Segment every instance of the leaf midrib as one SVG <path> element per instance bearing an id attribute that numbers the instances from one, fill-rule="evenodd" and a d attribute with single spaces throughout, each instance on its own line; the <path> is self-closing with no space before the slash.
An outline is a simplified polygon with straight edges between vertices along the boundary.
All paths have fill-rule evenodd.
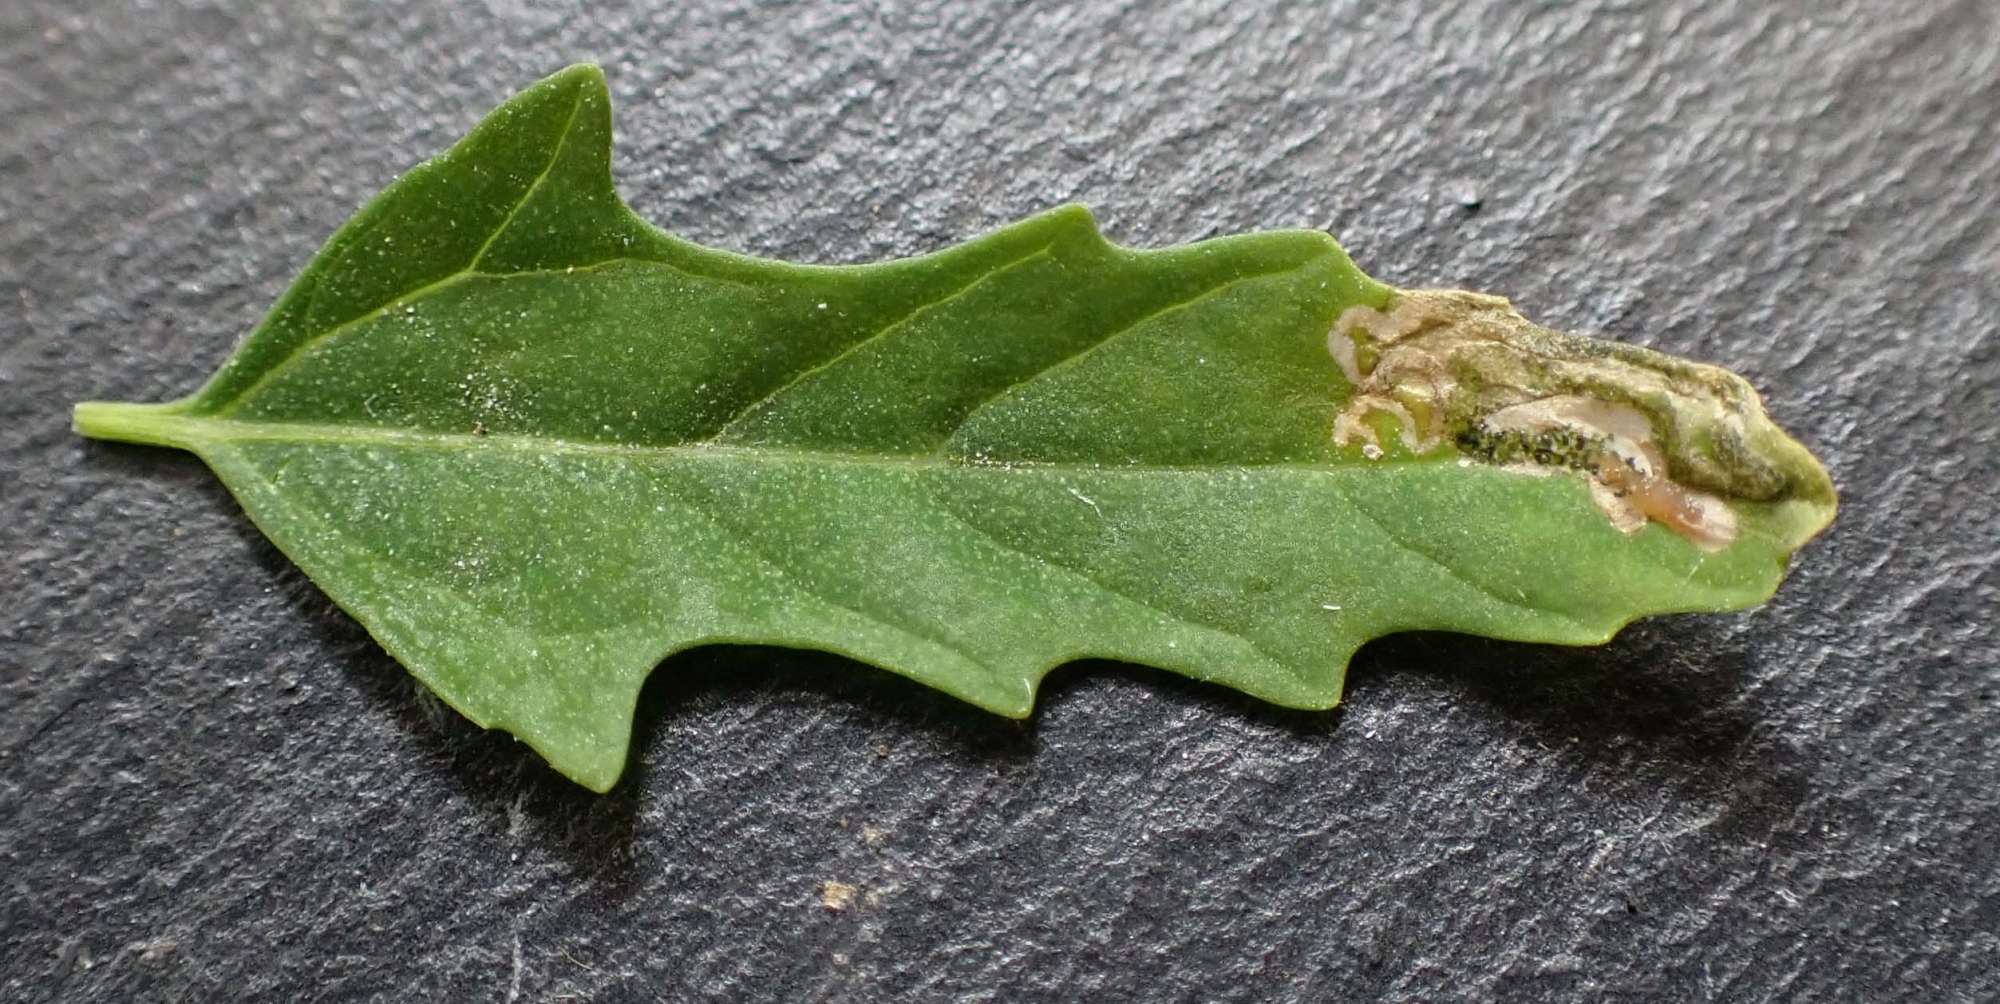
<path id="1" fill-rule="evenodd" d="M 767 462 L 796 462 L 951 469 L 1192 473 L 1281 470 L 1327 472 L 1452 461 L 1449 455 L 1397 457 L 1363 461 L 1346 460 L 1171 463 L 1123 463 L 1112 461 L 984 460 L 943 453 L 897 454 L 862 451 L 720 444 L 709 441 L 679 444 L 611 443 L 512 433 L 451 433 L 393 427 L 334 423 L 269 422 L 169 413 L 166 405 L 100 405 L 89 411 L 93 435 L 197 450 L 206 445 L 257 443 L 299 443 L 366 448 L 423 449 L 466 452 L 493 450 L 540 456 L 584 456 L 663 461 L 703 459 Z"/>

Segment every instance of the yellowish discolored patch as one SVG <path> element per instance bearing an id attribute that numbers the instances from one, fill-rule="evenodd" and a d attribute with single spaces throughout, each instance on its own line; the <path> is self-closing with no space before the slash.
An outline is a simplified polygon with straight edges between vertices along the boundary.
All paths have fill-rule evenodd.
<path id="1" fill-rule="evenodd" d="M 1503 298 L 1457 290 L 1401 291 L 1386 311 L 1358 305 L 1341 313 L 1328 336 L 1328 351 L 1354 390 L 1332 425 L 1333 440 L 1373 460 L 1385 456 L 1383 433 L 1393 430 L 1405 450 L 1418 455 L 1451 446 L 1472 459 L 1531 474 L 1563 473 L 1587 479 L 1593 499 L 1613 525 L 1628 533 L 1658 521 L 1705 550 L 1720 550 L 1734 540 L 1739 522 L 1730 502 L 1832 496 L 1822 467 L 1766 417 L 1754 391 L 1733 373 L 1633 346 L 1561 333 L 1531 324 Z"/>

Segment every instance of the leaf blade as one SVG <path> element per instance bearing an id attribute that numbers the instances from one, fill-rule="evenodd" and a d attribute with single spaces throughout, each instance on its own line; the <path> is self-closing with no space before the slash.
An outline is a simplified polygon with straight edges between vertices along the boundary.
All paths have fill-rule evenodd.
<path id="1" fill-rule="evenodd" d="M 1302 708 L 1337 703 L 1348 656 L 1370 637 L 1415 627 L 1573 644 L 1601 642 L 1633 617 L 1673 610 L 1729 610 L 1768 598 L 1790 552 L 1831 518 L 1830 492 L 1741 505 L 1743 542 L 1706 554 L 1657 524 L 1627 535 L 1603 520 L 1581 481 L 1465 464 L 1454 449 L 1367 460 L 1329 434 L 1352 390 L 1326 340 L 1342 311 L 1386 308 L 1397 294 L 1360 273 L 1324 233 L 1278 231 L 1150 252 L 1113 246 L 1081 207 L 1062 207 L 936 254 L 872 266 L 796 266 L 702 249 L 649 228 L 618 201 L 609 178 L 609 103 L 600 74 L 573 68 L 523 92 L 444 156 L 406 175 L 346 226 L 204 389 L 168 406 L 79 405 L 79 432 L 197 451 L 271 540 L 435 693 L 479 724 L 513 731 L 581 784 L 605 791 L 622 771 L 639 686 L 663 657 L 692 646 L 731 641 L 829 650 L 894 671 L 999 713 L 1025 717 L 1048 669 L 1089 656 L 1145 663 Z M 403 258 L 380 252 L 408 227 L 432 227 L 450 181 L 466 180 L 450 232 Z"/>

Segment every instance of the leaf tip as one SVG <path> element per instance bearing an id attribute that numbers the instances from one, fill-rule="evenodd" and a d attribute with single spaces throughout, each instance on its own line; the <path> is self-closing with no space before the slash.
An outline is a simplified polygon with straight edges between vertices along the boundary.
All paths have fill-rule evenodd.
<path id="1" fill-rule="evenodd" d="M 1009 228 L 1013 232 L 1036 231 L 1049 238 L 1061 238 L 1105 246 L 1110 243 L 1103 233 L 1094 212 L 1087 206 L 1079 202 L 1067 202 L 1048 209 Z"/>
<path id="2" fill-rule="evenodd" d="M 544 87 L 563 92 L 583 91 L 587 94 L 608 95 L 608 86 L 605 74 L 601 66 L 593 62 L 584 61 L 571 64 L 545 78 L 528 89 L 532 91 Z"/>

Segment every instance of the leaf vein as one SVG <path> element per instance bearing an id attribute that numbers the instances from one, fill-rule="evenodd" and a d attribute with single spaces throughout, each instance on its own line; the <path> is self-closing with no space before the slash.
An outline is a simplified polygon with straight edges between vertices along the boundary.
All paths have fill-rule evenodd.
<path id="1" fill-rule="evenodd" d="M 999 547 L 1050 569 L 1076 576 L 1105 592 L 1162 615 L 1176 622 L 1236 639 L 1245 644 L 1250 650 L 1280 669 L 1296 677 L 1301 676 L 1288 663 L 1262 647 L 1257 641 L 1242 633 L 1161 607 L 1156 603 L 1117 588 L 1082 570 L 1045 555 L 1026 550 L 1005 540 L 965 518 L 947 506 L 939 505 L 939 510 L 952 520 Z M 1079 653 L 1068 658 L 1083 658 L 1085 654 Z"/>
<path id="2" fill-rule="evenodd" d="M 718 513 L 710 499 L 691 498 L 686 494 L 669 490 L 682 508 L 738 542 L 774 573 L 794 584 L 804 595 L 895 632 L 934 645 L 961 658 L 968 664 L 985 670 L 989 676 L 997 676 L 991 667 L 954 642 L 926 631 L 889 621 L 877 613 L 833 598 L 827 591 L 814 588 L 803 581 L 800 573 L 772 551 L 759 545 L 750 534 Z M 906 674 L 907 670 L 897 669 L 898 674 Z"/>
<path id="3" fill-rule="evenodd" d="M 233 396 L 219 414 L 231 414 L 276 374 L 320 344 L 346 331 L 379 317 L 397 305 L 405 305 L 421 300 L 470 276 L 478 275 L 477 265 L 491 247 L 513 222 L 519 212 L 549 176 L 561 155 L 584 99 L 584 91 L 579 89 L 554 151 L 541 171 L 525 190 L 494 231 L 489 234 L 465 265 L 451 273 L 415 289 L 398 292 L 376 307 L 306 338 L 282 359 L 272 364 L 245 388 Z M 316 300 L 317 283 L 310 288 Z"/>
<path id="4" fill-rule="evenodd" d="M 948 444 L 978 417 L 979 412 L 1017 390 L 1044 378 L 1057 370 L 1077 364 L 1082 359 L 1105 347 L 1115 340 L 1169 314 L 1196 306 L 1203 301 L 1252 280 L 1295 270 L 1296 266 L 1289 266 L 1237 275 L 1180 300 L 1163 305 L 1128 323 L 1109 330 L 1101 337 L 1079 348 L 1075 351 L 973 403 L 950 434 L 944 440 Z"/>
<path id="5" fill-rule="evenodd" d="M 1400 551 L 1414 556 L 1446 573 L 1447 577 L 1497 602 L 1537 614 L 1548 614 L 1577 625 L 1584 626 L 1582 622 L 1569 614 L 1536 606 L 1519 597 L 1507 596 L 1496 589 L 1469 576 L 1459 569 L 1411 543 L 1346 492 L 1336 489 L 1335 493 L 1345 501 L 1350 509 L 1371 525 L 1389 543 Z"/>
<path id="6" fill-rule="evenodd" d="M 329 328 L 304 342 L 283 359 L 274 363 L 250 385 L 237 394 L 228 404 L 215 412 L 220 419 L 236 413 L 252 396 L 282 372 L 293 367 L 309 356 L 313 350 L 355 329 L 378 319 L 397 307 L 413 306 L 457 285 L 482 279 L 498 281 L 586 273 L 625 263 L 655 264 L 694 278 L 707 278 L 660 261 L 619 256 L 584 265 L 504 273 L 486 273 L 467 270 L 458 272 L 401 295 L 370 311 Z"/>
<path id="7" fill-rule="evenodd" d="M 477 272 L 484 257 L 513 224 L 519 214 L 529 203 L 551 175 L 565 150 L 584 101 L 586 90 L 579 88 L 554 149 L 544 166 L 492 233 L 484 241 L 461 272 Z"/>
<path id="8" fill-rule="evenodd" d="M 1032 260 L 1048 253 L 1053 246 L 1051 241 L 985 270 L 971 280 L 934 299 L 921 303 L 868 335 L 839 350 L 832 356 L 799 372 L 770 391 L 736 410 L 726 419 L 713 439 L 722 440 L 734 435 L 737 424 L 750 418 L 753 413 L 813 377 L 837 365 L 914 321 L 917 317 L 952 301 Z"/>
<path id="9" fill-rule="evenodd" d="M 1134 474 L 1248 469 L 1335 473 L 1337 468 L 1359 468 L 1359 462 L 1319 462 L 1275 461 L 1243 463 L 1160 463 L 1107 465 L 1091 461 L 1011 460 L 1004 464 L 987 464 L 940 456 L 789 448 L 701 442 L 664 444 L 620 443 L 496 432 L 481 434 L 440 432 L 370 425 L 231 419 L 197 416 L 159 416 L 148 420 L 151 431 L 179 442 L 277 442 L 420 449 L 460 450 L 497 449 L 530 454 L 585 454 L 648 459 L 686 458 L 804 460 L 839 463 L 917 466 L 923 468 L 1003 471 L 1017 469 L 1114 471 Z M 1432 458 L 1372 461 L 1371 468 L 1438 463 Z"/>

